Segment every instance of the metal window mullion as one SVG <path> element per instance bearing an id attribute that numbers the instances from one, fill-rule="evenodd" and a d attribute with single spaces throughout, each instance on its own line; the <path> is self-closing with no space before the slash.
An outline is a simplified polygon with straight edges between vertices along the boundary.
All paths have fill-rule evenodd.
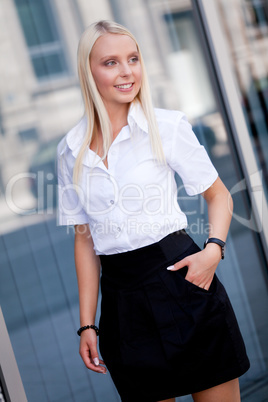
<path id="1" fill-rule="evenodd" d="M 218 13 L 216 1 L 206 0 L 192 0 L 196 12 L 201 20 L 212 60 L 214 70 L 217 75 L 217 80 L 228 118 L 228 121 L 231 128 L 233 138 L 246 181 L 249 194 L 252 204 L 253 213 L 255 218 L 265 254 L 268 261 L 268 206 L 264 191 L 262 187 L 262 176 L 259 170 L 247 127 L 240 100 L 238 95 L 239 91 L 237 87 L 225 38 L 221 26 L 221 22 Z"/>
<path id="2" fill-rule="evenodd" d="M 6 401 L 19 402 L 27 402 L 26 394 L 25 393 L 16 361 L 3 316 L 2 311 L 0 306 L 0 363 L 0 373 L 3 377 L 2 382 L 4 379 L 6 390 Z"/>
<path id="3" fill-rule="evenodd" d="M 38 45 L 29 47 L 28 50 L 31 57 L 34 57 L 42 55 L 48 55 L 58 53 L 60 53 L 62 49 L 62 44 L 58 41 L 56 42 L 46 44 Z"/>

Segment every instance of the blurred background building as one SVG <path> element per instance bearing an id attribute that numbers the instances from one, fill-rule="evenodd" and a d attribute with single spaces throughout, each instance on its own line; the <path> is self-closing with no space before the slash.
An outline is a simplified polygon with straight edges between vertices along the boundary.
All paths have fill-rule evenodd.
<path id="1" fill-rule="evenodd" d="M 56 145 L 65 133 L 78 122 L 84 112 L 76 68 L 76 55 L 79 38 L 86 26 L 99 19 L 111 19 L 123 24 L 134 34 L 140 44 L 149 74 L 154 103 L 156 107 L 181 110 L 186 113 L 200 141 L 206 148 L 222 179 L 233 195 L 235 205 L 234 216 L 227 242 L 226 258 L 218 268 L 218 274 L 229 294 L 239 321 L 251 362 L 251 369 L 240 379 L 243 402 L 268 401 L 268 296 L 267 292 L 268 228 L 267 200 L 268 182 L 268 4 L 265 0 L 97 0 L 1 0 L 0 15 L 0 279 L 0 302 L 5 322 L 1 322 L 2 329 L 6 326 L 27 398 L 29 402 L 68 401 L 120 401 L 109 375 L 103 376 L 87 371 L 78 354 L 79 340 L 75 332 L 79 325 L 78 298 L 73 253 L 73 229 L 57 226 L 56 158 Z M 189 225 L 196 241 L 201 247 L 206 237 L 206 212 L 201 197 L 186 198 L 178 177 L 180 202 L 188 216 Z M 23 395 L 15 379 L 19 373 L 10 371 L 9 360 L 3 353 L 8 337 L 0 338 L 0 400 L 23 401 Z M 180 397 L 177 401 L 190 401 L 191 397 Z"/>

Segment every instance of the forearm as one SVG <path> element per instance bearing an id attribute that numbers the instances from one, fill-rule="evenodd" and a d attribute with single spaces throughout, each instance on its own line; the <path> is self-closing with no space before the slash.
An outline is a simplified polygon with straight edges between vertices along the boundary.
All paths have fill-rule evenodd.
<path id="1" fill-rule="evenodd" d="M 228 192 L 225 194 L 219 194 L 214 197 L 208 204 L 209 233 L 209 237 L 216 237 L 224 241 L 226 240 L 230 225 L 232 216 L 232 202 Z"/>
<path id="2" fill-rule="evenodd" d="M 213 237 L 218 238 L 221 240 L 226 241 L 227 236 L 229 229 L 232 217 L 233 206 L 233 202 L 231 196 L 229 192 L 220 179 L 217 179 L 215 183 L 208 191 L 203 194 L 207 202 L 208 208 L 209 230 L 209 237 Z M 218 248 L 214 243 L 209 243 L 206 247 L 211 248 Z"/>
<path id="3" fill-rule="evenodd" d="M 99 289 L 100 267 L 100 261 L 98 256 L 96 256 L 93 246 L 93 242 L 89 231 L 79 235 L 78 230 L 76 231 L 74 248 L 75 258 L 75 262 L 78 285 L 79 295 L 80 317 L 80 325 L 82 326 L 94 324 L 97 306 Z"/>

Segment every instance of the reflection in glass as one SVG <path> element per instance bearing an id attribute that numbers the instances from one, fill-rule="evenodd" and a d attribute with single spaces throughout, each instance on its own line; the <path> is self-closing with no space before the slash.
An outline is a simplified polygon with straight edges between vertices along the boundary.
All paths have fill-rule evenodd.
<path id="1" fill-rule="evenodd" d="M 15 0 L 17 10 L 29 50 L 35 74 L 38 79 L 59 74 L 66 72 L 66 64 L 65 57 L 63 53 L 58 32 L 50 2 L 43 0 Z"/>
<path id="2" fill-rule="evenodd" d="M 267 196 L 268 186 L 268 21 L 267 17 L 268 13 L 268 6 L 265 0 L 262 1 L 246 0 L 242 2 L 236 0 L 230 1 L 217 0 L 217 4 L 219 8 L 222 25 L 228 42 L 229 51 L 237 81 L 244 113 L 259 167 L 262 171 L 264 180 L 264 186 Z"/>
<path id="3" fill-rule="evenodd" d="M 78 84 L 68 83 L 64 89 L 57 87 L 59 77 L 66 72 L 66 62 L 60 34 L 65 19 L 71 23 L 65 30 L 80 34 L 67 18 L 76 8 L 84 19 L 84 27 L 95 20 L 95 16 L 112 13 L 135 34 L 141 46 L 149 73 L 155 106 L 181 110 L 186 113 L 200 142 L 205 146 L 224 183 L 233 193 L 236 218 L 233 219 L 227 243 L 226 257 L 218 269 L 219 277 L 224 283 L 232 300 L 252 363 L 250 371 L 241 381 L 245 386 L 267 375 L 267 305 L 268 301 L 264 263 L 256 234 L 247 227 L 251 214 L 246 191 L 234 192 L 236 184 L 241 180 L 238 157 L 232 144 L 231 133 L 226 132 L 211 86 L 207 67 L 196 30 L 190 1 L 147 0 L 139 2 L 120 0 L 112 0 L 98 3 L 85 0 L 67 1 L 61 11 L 63 19 L 55 18 L 54 5 L 62 2 L 39 0 L 16 0 L 3 3 L 3 14 L 8 15 L 5 3 L 15 4 L 19 17 L 0 27 L 4 41 L 7 35 L 13 38 L 16 32 L 9 28 L 17 25 L 17 31 L 23 30 L 27 47 L 12 52 L 12 41 L 5 42 L 7 60 L 13 55 L 15 62 L 1 64 L 7 77 L 1 88 L 0 111 L 1 164 L 0 169 L 1 234 L 0 241 L 0 301 L 26 392 L 29 402 L 61 400 L 68 401 L 88 401 L 88 395 L 93 395 L 92 400 L 115 402 L 119 400 L 111 381 L 87 370 L 83 365 L 78 354 L 78 341 L 76 331 L 79 325 L 78 299 L 73 252 L 73 228 L 57 227 L 55 212 L 55 148 L 58 140 L 80 117 L 81 108 L 74 109 L 81 102 Z M 267 13 L 266 1 L 244 1 L 242 8 L 232 1 L 222 0 L 223 12 L 221 17 L 225 20 L 226 32 L 233 47 L 241 83 L 240 87 L 253 145 L 263 170 L 267 167 L 267 136 L 265 114 L 267 103 Z M 202 197 L 187 197 L 177 176 L 179 200 L 188 217 L 190 228 L 194 238 L 201 247 L 207 235 L 207 211 Z M 44 79 L 53 77 L 55 85 L 37 93 L 32 87 L 32 76 L 25 62 L 29 55 L 39 86 Z M 8 204 L 7 185 L 20 174 L 25 174 L 25 178 L 16 181 L 11 194 L 18 210 L 12 210 Z M 71 54 L 72 64 L 76 65 L 75 54 Z M 231 24 L 238 11 L 240 18 Z M 253 46 L 259 58 L 253 57 Z M 72 43 L 75 39 L 70 35 L 67 39 Z M 238 46 L 242 39 L 247 46 Z M 241 21 L 246 23 L 241 29 Z M 177 399 L 187 401 L 187 397 Z"/>

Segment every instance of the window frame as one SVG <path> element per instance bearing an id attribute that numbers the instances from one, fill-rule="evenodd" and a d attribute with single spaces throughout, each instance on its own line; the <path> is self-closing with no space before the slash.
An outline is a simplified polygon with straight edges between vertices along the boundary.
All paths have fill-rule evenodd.
<path id="1" fill-rule="evenodd" d="M 63 38 L 61 34 L 60 30 L 56 24 L 57 18 L 57 10 L 55 6 L 51 0 L 46 1 L 42 0 L 47 13 L 48 18 L 50 22 L 50 29 L 53 36 L 53 41 L 30 46 L 27 42 L 26 36 L 16 0 L 13 0 L 14 4 L 18 17 L 19 22 L 25 39 L 25 44 L 28 50 L 29 57 L 34 75 L 36 79 L 40 84 L 48 82 L 52 79 L 61 80 L 71 75 L 70 67 L 67 62 L 66 51 L 64 44 Z M 47 74 L 39 76 L 36 71 L 34 64 L 34 59 L 41 57 L 43 58 L 43 62 L 46 66 L 45 58 L 53 55 L 57 56 L 62 60 L 61 64 L 62 66 L 61 72 L 57 73 L 51 73 L 47 70 Z"/>
<path id="2" fill-rule="evenodd" d="M 264 255 L 268 264 L 268 225 L 264 225 L 268 220 L 268 208 L 267 201 L 263 187 L 262 176 L 259 170 L 256 158 L 253 149 L 244 115 L 238 94 L 236 82 L 229 55 L 225 37 L 221 27 L 221 22 L 218 13 L 217 5 L 209 0 L 192 0 L 194 16 L 202 32 L 203 40 L 205 40 L 205 46 L 208 50 L 208 55 L 216 82 L 214 84 L 220 100 L 223 117 L 226 127 L 229 127 L 238 155 L 250 200 L 252 208 L 252 213 L 255 220 L 256 227 L 256 231 L 259 236 Z"/>

